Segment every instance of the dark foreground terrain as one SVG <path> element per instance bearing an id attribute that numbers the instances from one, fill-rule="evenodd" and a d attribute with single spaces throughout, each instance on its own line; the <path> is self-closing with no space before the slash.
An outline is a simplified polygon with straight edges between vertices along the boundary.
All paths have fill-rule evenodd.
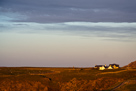
<path id="1" fill-rule="evenodd" d="M 136 91 L 136 69 L 132 68 L 126 69 L 128 68 L 121 68 L 119 69 L 99 71 L 98 69 L 88 68 L 45 68 L 25 67 L 0 67 L 0 91 Z"/>

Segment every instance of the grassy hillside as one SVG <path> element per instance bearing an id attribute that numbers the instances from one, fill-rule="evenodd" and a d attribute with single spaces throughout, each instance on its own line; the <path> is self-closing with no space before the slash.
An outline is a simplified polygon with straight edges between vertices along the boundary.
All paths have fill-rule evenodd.
<path id="1" fill-rule="evenodd" d="M 0 91 L 10 91 L 19 90 L 26 91 L 24 90 L 41 91 L 85 91 L 83 90 L 90 91 L 109 91 L 115 88 L 119 84 L 129 80 L 133 81 L 133 83 L 131 85 L 130 82 L 126 85 L 123 85 L 121 89 L 117 88 L 118 90 L 123 89 L 129 89 L 128 87 L 132 87 L 130 89 L 136 89 L 134 88 L 136 77 L 136 69 L 122 69 L 122 68 L 114 70 L 107 70 L 101 71 L 96 69 L 90 68 L 38 68 L 20 67 L 1 67 L 0 70 Z"/>
<path id="2" fill-rule="evenodd" d="M 135 68 L 136 68 L 136 61 L 130 63 L 126 66 L 124 67 Z"/>

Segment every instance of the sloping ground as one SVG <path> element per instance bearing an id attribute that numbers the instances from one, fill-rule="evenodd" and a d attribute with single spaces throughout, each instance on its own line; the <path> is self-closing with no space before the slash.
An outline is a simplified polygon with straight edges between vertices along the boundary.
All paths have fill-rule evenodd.
<path id="1" fill-rule="evenodd" d="M 0 84 L 0 90 L 3 91 L 48 91 L 48 87 L 41 83 L 42 82 L 30 81 L 21 81 L 7 80 L 3 80 L 5 81 L 1 81 Z"/>
<path id="2" fill-rule="evenodd" d="M 55 86 L 52 81 L 49 80 L 51 79 L 40 77 L 40 79 L 37 75 L 36 77 L 38 78 L 33 77 L 28 79 L 29 78 L 25 78 L 19 77 L 15 78 L 9 77 L 11 78 L 4 78 L 4 80 L 1 80 L 0 83 L 0 91 L 59 91 L 59 89 L 56 83 Z"/>
<path id="3" fill-rule="evenodd" d="M 100 71 L 96 69 L 92 69 L 88 68 L 87 69 L 81 68 L 83 69 L 79 68 L 74 69 L 72 68 L 37 68 L 15 68 L 0 68 L 0 91 L 102 91 L 111 90 L 116 87 L 120 83 L 122 83 L 127 80 L 133 78 L 133 79 L 136 78 L 136 69 L 131 69 L 127 70 L 123 69 L 113 70 L 108 70 Z M 119 90 L 122 91 L 124 90 Z M 114 74 L 111 74 L 112 73 Z"/>
<path id="4" fill-rule="evenodd" d="M 60 82 L 56 83 L 46 78 L 44 78 L 38 81 L 30 79 L 25 79 L 21 80 L 20 78 L 18 79 L 13 79 L 13 78 L 11 79 L 7 78 L 3 80 L 0 81 L 0 91 L 101 91 L 105 90 L 111 86 L 119 82 L 122 82 L 122 79 L 114 78 L 114 79 L 111 77 L 101 77 L 103 78 L 99 78 L 95 80 L 85 80 L 81 79 L 81 80 L 74 78 L 67 82 Z"/>
<path id="5" fill-rule="evenodd" d="M 123 80 L 121 79 L 113 78 L 115 79 L 108 77 L 109 78 L 101 77 L 103 78 L 99 78 L 95 80 L 88 80 L 90 81 L 84 80 L 78 80 L 75 78 L 74 78 L 71 80 L 69 82 L 60 84 L 61 90 L 62 91 L 103 91 L 108 89 L 106 88 L 108 88 L 116 83 L 120 82 Z"/>
<path id="6" fill-rule="evenodd" d="M 118 71 L 112 72 L 104 72 L 100 74 L 114 74 L 123 72 L 128 71 L 136 71 L 136 69 L 131 69 L 127 70 L 129 69 L 125 70 L 126 69 Z"/>
<path id="7" fill-rule="evenodd" d="M 124 67 L 127 67 L 136 68 L 136 61 L 130 63 L 126 66 Z"/>
<path id="8" fill-rule="evenodd" d="M 121 70 L 121 71 L 109 72 L 104 72 L 100 74 L 114 74 L 126 71 L 129 71 L 127 70 Z"/>
<path id="9" fill-rule="evenodd" d="M 118 86 L 118 87 L 112 90 L 113 91 L 136 91 L 136 80 L 128 80 L 123 82 Z"/>

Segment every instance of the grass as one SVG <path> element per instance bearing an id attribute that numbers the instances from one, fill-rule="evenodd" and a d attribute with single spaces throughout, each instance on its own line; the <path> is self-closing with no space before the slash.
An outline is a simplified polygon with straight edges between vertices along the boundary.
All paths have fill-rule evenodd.
<path id="1" fill-rule="evenodd" d="M 121 78 L 125 80 L 136 77 L 135 73 L 136 75 L 136 70 L 124 70 L 126 71 L 122 70 L 118 70 L 115 72 L 116 71 L 112 72 L 110 70 L 109 74 L 107 71 L 105 75 L 105 72 L 101 73 L 100 76 L 109 77 L 111 77 L 116 78 L 114 77 L 118 78 Z"/>
<path id="2" fill-rule="evenodd" d="M 93 81 L 91 82 L 96 81 L 97 84 L 95 84 L 97 88 L 98 89 L 102 87 L 102 86 L 107 84 L 107 86 L 109 89 L 114 87 L 115 85 L 119 83 L 120 82 L 115 82 L 117 81 L 121 79 L 122 81 L 130 79 L 135 79 L 136 77 L 136 69 L 127 70 L 120 68 L 121 69 L 111 70 L 107 70 L 101 71 L 97 69 L 89 68 L 48 68 L 40 67 L 42 68 L 34 67 L 1 67 L 0 70 L 0 82 L 7 81 L 5 80 L 18 81 L 24 81 L 32 83 L 33 82 L 40 82 L 40 83 L 45 85 L 49 87 L 48 88 L 53 90 L 54 89 L 60 89 L 60 88 L 59 84 L 64 83 L 66 83 L 75 78 L 79 81 L 88 81 L 86 82 Z M 89 87 L 92 83 L 86 83 L 87 84 L 82 84 L 80 85 L 84 85 L 88 84 Z M 132 84 L 131 88 L 135 87 Z M 124 88 L 128 88 L 128 89 L 130 88 L 126 87 Z M 110 81 L 112 82 L 107 82 Z M 98 83 L 98 87 L 97 85 Z M 96 89 L 95 87 L 94 89 Z M 114 80 L 115 78 L 115 81 Z"/>
<path id="3" fill-rule="evenodd" d="M 130 84 L 124 87 L 126 88 L 123 89 L 127 89 L 131 91 L 134 90 L 136 90 L 136 84 Z"/>
<path id="4" fill-rule="evenodd" d="M 81 80 L 81 79 L 88 80 L 95 80 L 96 79 L 96 75 L 102 71 L 97 70 L 87 69 L 73 69 L 75 70 L 71 69 L 67 69 L 67 71 L 65 68 L 64 70 L 57 74 L 54 75 L 56 76 L 48 74 L 47 76 L 49 76 L 53 79 L 57 81 L 63 82 L 67 82 L 72 79 L 75 78 Z"/>
<path id="5" fill-rule="evenodd" d="M 17 67 L 19 68 L 14 67 L 12 68 L 4 67 L 6 68 L 1 68 L 0 73 L 0 75 L 17 75 L 30 74 L 41 74 L 50 73 L 53 71 L 49 70 L 44 70 L 46 69 L 41 70 L 37 68 L 35 69 L 34 67 L 32 71 L 32 68 L 28 69 L 30 68 L 25 69 L 27 68 L 23 68 Z M 42 68 L 41 67 L 41 69 L 42 69 Z"/>
<path id="6" fill-rule="evenodd" d="M 122 86 L 119 88 L 115 90 L 119 91 L 135 91 L 136 89 L 136 80 L 130 80 Z"/>
<path id="7" fill-rule="evenodd" d="M 116 87 L 117 86 L 121 84 L 123 82 L 117 82 L 117 83 L 108 88 L 106 91 L 110 91 Z"/>

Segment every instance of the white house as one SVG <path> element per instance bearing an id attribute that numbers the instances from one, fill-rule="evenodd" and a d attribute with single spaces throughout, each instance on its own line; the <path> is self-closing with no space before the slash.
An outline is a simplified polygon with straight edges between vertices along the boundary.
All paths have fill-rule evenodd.
<path id="1" fill-rule="evenodd" d="M 95 68 L 99 68 L 99 70 L 104 70 L 105 69 L 105 65 L 95 65 L 94 69 Z"/>
<path id="2" fill-rule="evenodd" d="M 115 64 L 110 64 L 108 65 L 114 68 L 114 69 L 118 69 L 119 67 L 119 65 L 114 63 Z"/>
<path id="3" fill-rule="evenodd" d="M 112 69 L 118 69 L 119 67 L 119 65 L 114 63 L 115 64 L 109 64 L 109 66 L 103 65 L 95 65 L 94 69 L 95 68 L 98 68 L 99 70 Z"/>
<path id="4" fill-rule="evenodd" d="M 105 68 L 105 66 L 101 66 L 103 67 L 99 67 L 99 70 L 104 70 Z"/>
<path id="5" fill-rule="evenodd" d="M 113 69 L 113 67 L 111 65 L 107 68 L 109 69 Z"/>

